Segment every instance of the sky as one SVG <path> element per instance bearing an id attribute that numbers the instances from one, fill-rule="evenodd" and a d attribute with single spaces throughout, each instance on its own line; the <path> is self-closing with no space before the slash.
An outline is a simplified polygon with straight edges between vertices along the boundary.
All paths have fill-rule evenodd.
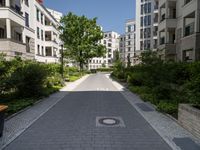
<path id="1" fill-rule="evenodd" d="M 88 18 L 92 18 L 97 17 L 98 19 L 97 23 L 103 27 L 103 31 L 114 31 L 119 33 L 122 34 L 125 32 L 125 20 L 135 18 L 135 0 L 44 0 L 44 5 L 49 8 L 59 11 L 66 15 L 68 12 L 72 12 L 76 14 L 77 15 L 84 15 L 88 17 Z"/>

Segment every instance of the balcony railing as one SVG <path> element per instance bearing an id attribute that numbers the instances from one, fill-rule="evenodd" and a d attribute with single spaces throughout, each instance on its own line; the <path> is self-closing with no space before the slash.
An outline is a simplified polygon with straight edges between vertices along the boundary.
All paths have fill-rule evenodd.
<path id="1" fill-rule="evenodd" d="M 22 16 L 23 14 L 23 12 L 22 12 L 20 7 L 16 6 L 10 6 L 10 10 L 11 9 L 18 14 Z"/>
<path id="2" fill-rule="evenodd" d="M 10 5 L 12 6 L 8 7 L 16 13 L 22 16 L 23 14 L 23 12 L 22 12 L 20 7 L 16 5 L 14 6 Z M 0 7 L 7 7 L 6 4 L 5 0 L 0 0 Z"/>

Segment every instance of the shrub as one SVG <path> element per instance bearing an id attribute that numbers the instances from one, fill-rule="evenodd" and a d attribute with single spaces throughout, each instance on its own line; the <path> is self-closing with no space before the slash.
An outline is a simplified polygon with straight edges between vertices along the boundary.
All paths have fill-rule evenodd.
<path id="1" fill-rule="evenodd" d="M 28 97 L 41 96 L 43 92 L 44 86 L 45 81 L 48 75 L 48 71 L 45 65 L 34 62 L 29 62 L 27 63 L 26 63 L 22 66 L 18 67 L 13 73 L 11 76 L 10 82 L 17 91 L 18 95 L 24 97 Z"/>
<path id="2" fill-rule="evenodd" d="M 159 110 L 159 111 L 173 115 L 177 114 L 178 106 L 176 103 L 171 103 L 162 101 L 161 100 L 157 106 L 157 110 Z"/>
<path id="3" fill-rule="evenodd" d="M 113 68 L 98 68 L 97 71 L 102 72 L 112 72 L 113 70 Z"/>

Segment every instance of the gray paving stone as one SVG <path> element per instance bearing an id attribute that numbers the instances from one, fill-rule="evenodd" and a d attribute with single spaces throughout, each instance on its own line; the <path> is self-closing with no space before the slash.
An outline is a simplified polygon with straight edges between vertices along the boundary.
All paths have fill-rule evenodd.
<path id="1" fill-rule="evenodd" d="M 149 124 L 125 99 L 122 95 L 112 84 L 106 77 L 100 74 L 96 75 L 92 75 L 88 78 L 73 92 L 67 95 L 53 107 L 36 121 L 17 138 L 4 149 L 7 150 L 38 150 L 42 149 L 55 150 L 77 150 L 91 149 L 108 150 L 172 150 Z M 126 128 L 102 128 L 96 127 L 96 116 L 120 116 L 126 124 Z M 106 91 L 97 91 L 97 88 L 102 89 L 106 89 Z"/>

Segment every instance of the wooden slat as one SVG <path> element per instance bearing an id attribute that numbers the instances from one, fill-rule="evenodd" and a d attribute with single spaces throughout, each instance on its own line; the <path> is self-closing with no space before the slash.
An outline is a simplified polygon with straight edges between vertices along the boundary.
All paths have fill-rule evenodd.
<path id="1" fill-rule="evenodd" d="M 8 107 L 9 106 L 1 105 L 0 106 L 0 112 L 6 110 Z"/>

